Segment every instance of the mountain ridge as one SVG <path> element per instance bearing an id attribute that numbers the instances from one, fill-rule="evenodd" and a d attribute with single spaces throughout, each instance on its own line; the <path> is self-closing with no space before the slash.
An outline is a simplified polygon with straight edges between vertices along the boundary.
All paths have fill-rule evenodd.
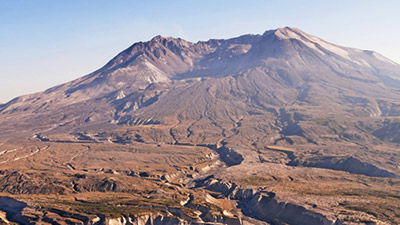
<path id="1" fill-rule="evenodd" d="M 123 107 L 139 109 L 141 104 L 148 105 L 144 99 L 153 99 L 160 94 L 161 90 L 149 93 L 147 86 L 154 84 L 159 84 L 165 88 L 185 80 L 195 79 L 222 78 L 228 76 L 237 76 L 241 74 L 247 76 L 263 76 L 257 79 L 267 79 L 271 84 L 267 87 L 272 93 L 279 92 L 272 84 L 287 90 L 287 92 L 275 97 L 270 96 L 268 102 L 273 104 L 286 102 L 291 98 L 294 102 L 295 89 L 301 89 L 306 83 L 315 82 L 326 82 L 339 86 L 348 85 L 347 80 L 361 82 L 363 86 L 377 85 L 382 84 L 391 88 L 400 87 L 400 81 L 394 71 L 400 66 L 373 52 L 337 46 L 295 28 L 286 27 L 264 32 L 262 35 L 244 35 L 229 39 L 214 39 L 192 43 L 179 38 L 157 36 L 146 42 L 135 43 L 120 53 L 99 69 L 90 74 L 72 81 L 49 89 L 41 93 L 19 97 L 12 100 L 1 107 L 0 113 L 21 112 L 40 110 L 90 101 L 97 101 L 109 98 L 117 93 L 127 95 L 132 92 L 135 97 L 141 96 L 142 100 L 134 100 L 131 106 Z M 379 88 L 371 94 L 388 97 L 383 89 Z M 354 87 L 346 87 L 361 94 L 366 91 Z M 380 75 L 387 67 L 390 75 Z M 106 120 L 113 121 L 119 116 L 115 116 Z M 144 98 L 144 94 L 138 92 L 145 92 L 149 95 Z M 31 106 L 23 108 L 29 101 Z M 114 98 L 122 98 L 120 94 Z"/>
<path id="2" fill-rule="evenodd" d="M 239 36 L 234 38 L 226 39 L 210 39 L 207 41 L 202 41 L 192 42 L 186 41 L 181 38 L 168 37 L 164 37 L 160 35 L 155 36 L 151 40 L 143 42 L 144 41 L 137 42 L 131 45 L 131 46 L 124 50 L 112 59 L 99 69 L 85 76 L 86 77 L 91 75 L 105 68 L 109 67 L 118 60 L 118 57 L 122 55 L 131 50 L 137 46 L 148 46 L 154 43 L 166 42 L 171 41 L 173 42 L 180 41 L 190 45 L 195 45 L 207 43 L 212 43 L 217 42 L 216 43 L 229 40 L 235 40 L 248 37 L 251 39 L 256 39 L 254 38 L 261 37 L 273 33 L 278 37 L 284 33 L 296 31 L 297 32 L 304 36 L 310 36 L 314 38 L 317 37 L 307 34 L 304 32 L 297 28 L 289 27 L 285 27 L 272 30 L 268 30 L 262 34 L 247 34 Z M 370 50 L 361 50 L 354 48 L 344 47 L 344 48 L 356 50 L 361 51 L 379 58 L 383 61 L 389 62 L 394 65 L 399 66 L 400 65 L 374 51 Z M 50 92 L 54 89 L 62 85 L 57 85 L 42 92 Z M 293 37 L 287 36 L 283 39 L 293 39 L 298 40 L 298 37 Z M 316 38 L 318 39 L 322 41 L 322 39 Z M 70 81 L 69 84 L 74 81 Z M 40 91 L 36 93 L 41 93 Z M 22 95 L 21 97 L 26 95 Z M 9 100 L 11 101 L 15 99 Z M 8 102 L 4 103 L 7 104 Z"/>

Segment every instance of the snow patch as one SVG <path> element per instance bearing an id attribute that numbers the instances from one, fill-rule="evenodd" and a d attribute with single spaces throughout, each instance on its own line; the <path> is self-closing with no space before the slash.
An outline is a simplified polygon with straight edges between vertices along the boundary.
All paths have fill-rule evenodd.
<path id="1" fill-rule="evenodd" d="M 295 39 L 300 41 L 306 45 L 307 46 L 315 50 L 319 53 L 323 55 L 325 55 L 325 53 L 318 48 L 314 43 L 304 39 L 298 34 L 294 32 L 290 29 L 278 29 L 275 33 L 276 36 L 283 40 L 288 39 Z"/>
<path id="2" fill-rule="evenodd" d="M 116 99 L 119 100 L 125 98 L 126 96 L 124 92 L 125 91 L 120 90 L 122 91 L 119 91 L 117 96 Z"/>
<path id="3" fill-rule="evenodd" d="M 150 72 L 150 74 L 148 74 L 147 79 L 148 82 L 153 83 L 168 82 L 169 79 L 166 76 L 164 72 L 163 72 L 151 63 L 145 59 L 144 64 L 148 69 L 148 72 Z"/>
<path id="4" fill-rule="evenodd" d="M 305 33 L 298 29 L 294 28 L 288 28 L 283 28 L 275 30 L 275 35 L 281 39 L 295 39 L 300 41 L 309 47 L 315 50 L 324 56 L 326 52 L 330 52 L 343 58 L 353 62 L 359 65 L 364 66 L 371 67 L 371 65 L 366 61 L 362 59 L 354 59 L 350 56 L 350 52 L 345 48 L 332 44 L 321 39 L 315 36 Z M 378 54 L 373 53 L 375 57 L 382 61 L 393 63 L 395 63 Z"/>
<path id="5" fill-rule="evenodd" d="M 362 59 L 360 59 L 354 60 L 353 58 L 353 61 L 358 64 L 361 65 L 362 65 L 372 68 L 372 66 L 366 61 Z"/>
<path id="6" fill-rule="evenodd" d="M 139 60 L 129 67 L 124 68 L 120 68 L 115 71 L 112 72 L 111 76 L 120 77 L 125 79 L 125 81 L 128 76 L 130 81 L 131 82 L 135 82 L 139 81 L 140 82 L 155 83 L 168 82 L 169 80 L 167 74 L 162 71 L 146 59 L 142 59 L 140 60 Z"/>
<path id="7" fill-rule="evenodd" d="M 317 37 L 307 34 L 304 33 L 303 35 L 316 44 L 317 44 L 323 48 L 337 55 L 349 60 L 352 60 L 350 56 L 349 57 L 349 52 L 342 48 L 333 44 L 327 42 Z"/>

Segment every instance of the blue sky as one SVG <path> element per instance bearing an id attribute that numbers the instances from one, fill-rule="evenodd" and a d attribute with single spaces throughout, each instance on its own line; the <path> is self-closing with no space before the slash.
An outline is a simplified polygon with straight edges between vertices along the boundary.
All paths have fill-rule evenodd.
<path id="1" fill-rule="evenodd" d="M 24 0 L 0 0 L 0 102 L 5 102 L 16 96 L 43 90 L 54 85 L 69 81 L 89 73 L 102 66 L 115 55 L 135 42 L 147 40 L 156 35 L 180 37 L 192 41 L 232 37 L 247 33 L 262 33 L 266 30 L 287 26 L 293 26 L 332 42 L 346 46 L 375 50 L 400 63 L 400 1 L 396 0 L 261 0 L 145 0 Z"/>

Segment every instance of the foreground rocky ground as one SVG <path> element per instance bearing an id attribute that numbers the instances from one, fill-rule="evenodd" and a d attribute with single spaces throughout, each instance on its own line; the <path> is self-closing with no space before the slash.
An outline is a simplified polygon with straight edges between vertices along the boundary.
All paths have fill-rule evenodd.
<path id="1" fill-rule="evenodd" d="M 132 130 L 137 129 L 143 132 L 147 130 L 169 133 L 167 129 L 153 125 L 131 128 L 120 128 L 104 141 L 104 137 L 87 140 L 81 140 L 77 137 L 46 136 L 44 141 L 34 137 L 31 141 L 21 144 L 3 144 L 4 153 L 0 167 L 0 186 L 3 193 L 0 199 L 0 208 L 3 212 L 2 221 L 26 224 L 178 224 L 205 224 L 209 223 L 230 224 L 398 224 L 400 181 L 395 174 L 379 171 L 374 176 L 362 175 L 378 169 L 355 161 L 341 167 L 326 169 L 332 164 L 300 165 L 300 151 L 288 146 L 265 146 L 256 150 L 245 148 L 234 148 L 225 140 L 215 144 L 201 144 L 154 142 L 143 135 L 140 140 L 134 140 L 139 136 Z M 120 139 L 125 139 L 131 135 L 133 141 L 120 143 Z M 350 173 L 345 170 L 357 170 L 360 174 Z M 124 137 L 118 135 L 124 129 Z"/>

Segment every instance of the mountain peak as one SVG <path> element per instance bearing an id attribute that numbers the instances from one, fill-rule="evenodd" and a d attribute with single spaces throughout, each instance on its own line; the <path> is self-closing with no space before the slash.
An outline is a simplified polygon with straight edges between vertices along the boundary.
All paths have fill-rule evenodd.
<path id="1" fill-rule="evenodd" d="M 170 37 L 166 37 L 159 35 L 155 36 L 149 41 L 152 42 L 157 42 L 168 41 L 178 39 L 176 38 Z"/>
<path id="2" fill-rule="evenodd" d="M 295 39 L 302 40 L 306 38 L 307 38 L 308 35 L 304 32 L 297 28 L 289 27 L 282 27 L 284 28 L 280 28 L 273 30 L 268 31 L 263 35 L 267 35 L 272 34 L 279 38 L 280 39 Z"/>
<path id="3" fill-rule="evenodd" d="M 285 27 L 281 27 L 274 30 L 278 31 L 285 32 L 291 31 L 302 32 L 304 32 L 299 29 L 300 28 L 286 26 Z"/>
<path id="4" fill-rule="evenodd" d="M 266 31 L 263 36 L 267 38 L 271 38 L 283 41 L 289 40 L 298 42 L 311 49 L 321 55 L 333 54 L 338 56 L 346 60 L 355 61 L 350 57 L 349 48 L 344 47 L 333 44 L 324 40 L 320 38 L 307 33 L 297 28 L 289 27 L 284 27 L 273 30 Z M 366 64 L 363 61 L 362 64 Z M 359 64 L 360 62 L 355 62 Z"/>
<path id="5" fill-rule="evenodd" d="M 154 37 L 149 41 L 146 43 L 154 44 L 159 43 L 165 45 L 167 43 L 171 43 L 177 45 L 184 45 L 186 46 L 191 43 L 185 40 L 180 38 L 170 37 L 166 37 L 159 35 L 158 35 Z"/>

